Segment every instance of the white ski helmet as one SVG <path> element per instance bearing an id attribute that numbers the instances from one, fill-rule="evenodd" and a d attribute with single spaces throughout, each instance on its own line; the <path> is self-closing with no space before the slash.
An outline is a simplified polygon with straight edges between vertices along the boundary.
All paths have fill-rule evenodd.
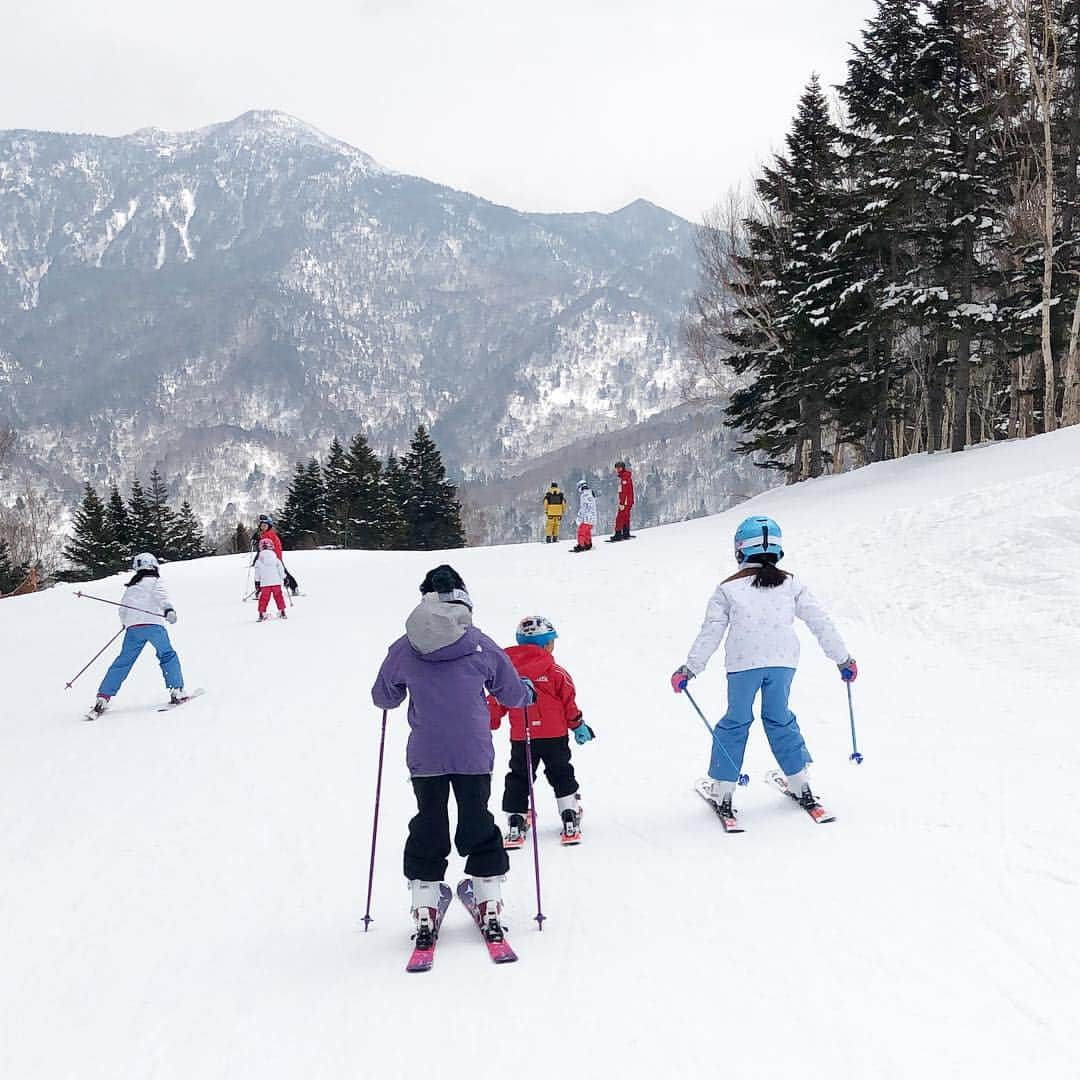
<path id="1" fill-rule="evenodd" d="M 546 617 L 537 615 L 524 618 L 519 622 L 516 632 L 516 640 L 519 645 L 532 644 L 543 646 L 558 636 L 553 624 Z"/>
<path id="2" fill-rule="evenodd" d="M 589 485 L 586 480 L 583 479 L 578 481 L 577 485 L 577 489 L 579 492 L 587 489 Z"/>
<path id="3" fill-rule="evenodd" d="M 134 571 L 147 570 L 155 570 L 159 569 L 159 562 L 153 554 L 146 552 L 135 555 L 131 564 Z"/>

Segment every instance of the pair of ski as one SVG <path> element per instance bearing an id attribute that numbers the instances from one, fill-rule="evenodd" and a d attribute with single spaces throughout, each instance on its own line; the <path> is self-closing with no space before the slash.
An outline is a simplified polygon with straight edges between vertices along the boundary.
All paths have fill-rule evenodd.
<path id="1" fill-rule="evenodd" d="M 156 708 L 156 712 L 168 712 L 204 694 L 205 690 L 201 688 L 193 690 L 177 701 L 171 701 L 161 706 Z M 99 713 L 92 708 L 84 715 L 84 719 L 88 721 L 95 721 L 104 715 L 104 711 Z"/>
<path id="2" fill-rule="evenodd" d="M 483 926 L 481 915 L 473 894 L 473 883 L 471 878 L 465 878 L 457 885 L 457 895 L 480 931 L 491 958 L 495 964 L 511 963 L 519 959 L 502 933 L 497 940 L 492 938 Z M 413 973 L 429 971 L 433 967 L 435 949 L 443 920 L 454 895 L 445 883 L 440 885 L 440 898 L 437 910 L 432 944 L 427 948 L 414 948 L 406 968 L 407 972 Z"/>
<path id="3" fill-rule="evenodd" d="M 835 821 L 835 816 L 827 811 L 819 802 L 812 807 L 804 807 L 796 794 L 789 789 L 783 773 L 778 770 L 771 770 L 766 774 L 765 779 L 806 811 L 811 820 L 818 824 L 829 823 Z M 718 816 L 726 833 L 740 833 L 744 831 L 733 812 L 729 814 L 724 809 L 722 803 L 711 794 L 711 787 L 709 779 L 701 778 L 695 784 L 695 790 L 710 806 Z"/>

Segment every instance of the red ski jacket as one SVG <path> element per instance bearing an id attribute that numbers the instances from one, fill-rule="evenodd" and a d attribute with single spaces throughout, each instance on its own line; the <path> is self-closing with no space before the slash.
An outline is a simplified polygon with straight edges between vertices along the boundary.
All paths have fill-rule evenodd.
<path id="1" fill-rule="evenodd" d="M 256 555 L 258 550 L 258 546 L 261 541 L 268 538 L 273 544 L 275 553 L 278 559 L 283 559 L 283 552 L 282 543 L 279 536 L 273 527 L 271 527 L 257 536 L 256 541 Z"/>
<path id="2" fill-rule="evenodd" d="M 618 499 L 618 504 L 620 508 L 624 508 L 628 510 L 634 505 L 634 490 L 632 474 L 629 469 L 624 468 L 616 471 L 620 481 Z"/>
<path id="3" fill-rule="evenodd" d="M 562 737 L 582 723 L 582 714 L 576 703 L 574 684 L 569 674 L 555 662 L 552 654 L 542 647 L 534 645 L 514 645 L 505 650 L 519 675 L 531 679 L 537 691 L 537 702 L 529 707 L 530 737 L 534 739 Z M 511 741 L 522 741 L 525 737 L 523 708 L 508 709 L 489 696 L 488 703 L 492 730 L 498 730 L 504 715 L 509 711 Z"/>

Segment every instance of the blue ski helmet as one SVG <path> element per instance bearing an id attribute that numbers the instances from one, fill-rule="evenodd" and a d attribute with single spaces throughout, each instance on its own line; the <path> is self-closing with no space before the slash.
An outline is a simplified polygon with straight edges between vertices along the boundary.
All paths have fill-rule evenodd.
<path id="1" fill-rule="evenodd" d="M 542 616 L 530 616 L 521 620 L 516 631 L 516 640 L 519 645 L 532 645 L 545 646 L 558 636 L 553 624 L 546 618 Z"/>
<path id="2" fill-rule="evenodd" d="M 260 514 L 258 520 L 259 525 L 266 523 L 272 529 L 274 525 L 274 517 L 270 514 Z"/>
<path id="3" fill-rule="evenodd" d="M 737 528 L 734 539 L 735 560 L 740 564 L 753 555 L 774 555 L 778 560 L 783 558 L 782 535 L 779 525 L 771 518 L 764 516 L 756 516 L 745 519 Z"/>

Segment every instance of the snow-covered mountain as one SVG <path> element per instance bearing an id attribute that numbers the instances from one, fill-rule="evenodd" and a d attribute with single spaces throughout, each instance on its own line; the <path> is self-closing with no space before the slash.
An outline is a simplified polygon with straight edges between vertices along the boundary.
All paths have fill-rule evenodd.
<path id="1" fill-rule="evenodd" d="M 170 630 L 189 684 L 208 693 L 175 713 L 155 713 L 165 694 L 154 656 L 145 654 L 102 721 L 81 722 L 112 649 L 68 692 L 63 685 L 117 629 L 115 609 L 73 596 L 74 585 L 0 602 L 3 685 L 0 742 L 0 1074 L 18 1080 L 413 1080 L 436 1059 L 444 1071 L 551 1080 L 568 1071 L 585 1077 L 792 1076 L 848 1080 L 1008 1080 L 1075 1076 L 1076 901 L 1079 884 L 1076 707 L 1080 691 L 1080 427 L 1016 443 L 988 444 L 958 455 L 915 456 L 771 492 L 722 515 L 658 529 L 578 557 L 539 543 L 449 553 L 470 588 L 478 626 L 505 643 L 523 614 L 547 614 L 595 741 L 573 750 L 585 807 L 581 847 L 560 848 L 554 799 L 542 773 L 536 786 L 544 932 L 537 933 L 532 851 L 516 851 L 504 889 L 517 964 L 494 967 L 458 902 L 449 909 L 431 974 L 405 974 L 411 926 L 400 852 L 415 805 L 405 772 L 405 707 L 389 715 L 369 934 L 363 928 L 381 722 L 366 693 L 439 553 L 299 552 L 286 556 L 305 589 L 286 622 L 259 626 L 241 598 L 247 567 L 243 556 L 169 565 L 162 571 L 180 619 Z M 672 695 L 668 675 L 685 657 L 715 583 L 732 570 L 731 535 L 744 513 L 771 513 L 784 529 L 787 568 L 802 574 L 832 614 L 862 672 L 852 691 L 863 765 L 852 765 L 847 699 L 836 669 L 807 635 L 792 702 L 812 753 L 814 786 L 838 820 L 820 827 L 761 781 L 772 760 L 759 721 L 748 734 L 749 785 L 735 796 L 745 834 L 728 836 L 691 786 L 708 765 L 711 740 L 687 700 Z M 725 678 L 720 655 L 691 688 L 710 721 L 725 710 Z M 497 794 L 509 752 L 505 725 L 496 734 Z M 82 589 L 117 600 L 124 575 Z M 464 873 L 454 852 L 447 878 Z"/>
<path id="2" fill-rule="evenodd" d="M 228 504 L 273 504 L 298 452 L 321 451 L 334 433 L 347 437 L 362 425 L 380 451 L 402 446 L 418 421 L 430 424 L 452 468 L 464 477 L 510 473 L 542 452 L 641 421 L 679 402 L 679 322 L 697 270 L 691 224 L 642 200 L 613 213 L 528 214 L 381 167 L 367 155 L 280 112 L 250 112 L 233 121 L 182 134 L 147 129 L 122 138 L 16 131 L 0 132 L 0 418 L 19 429 L 22 454 L 54 480 L 123 478 L 157 463 L 209 519 Z"/>

